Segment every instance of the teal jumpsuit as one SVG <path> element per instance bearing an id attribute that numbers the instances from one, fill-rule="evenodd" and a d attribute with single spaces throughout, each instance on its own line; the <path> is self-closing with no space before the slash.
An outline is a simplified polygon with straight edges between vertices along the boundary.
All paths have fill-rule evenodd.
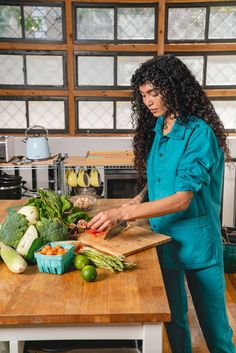
<path id="1" fill-rule="evenodd" d="M 164 117 L 158 117 L 154 130 L 155 137 L 147 159 L 147 171 L 148 197 L 150 201 L 160 199 L 180 191 L 193 191 L 193 197 L 187 210 L 149 219 L 151 227 L 154 232 L 159 232 L 172 236 L 172 241 L 162 245 L 157 248 L 167 294 L 171 310 L 171 322 L 166 325 L 168 336 L 173 353 L 192 353 L 191 340 L 187 316 L 187 298 L 184 278 L 186 278 L 202 331 L 210 353 L 236 353 L 236 350 L 232 342 L 232 331 L 229 325 L 226 309 L 225 298 L 225 286 L 223 266 L 220 214 L 224 158 L 223 152 L 211 127 L 202 120 L 191 116 L 186 124 L 176 120 L 171 131 L 165 136 L 162 132 Z"/>

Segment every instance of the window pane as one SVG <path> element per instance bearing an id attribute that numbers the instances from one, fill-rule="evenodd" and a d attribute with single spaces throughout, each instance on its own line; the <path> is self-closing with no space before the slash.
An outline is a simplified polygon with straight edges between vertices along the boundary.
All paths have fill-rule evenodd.
<path id="1" fill-rule="evenodd" d="M 226 55 L 224 56 L 208 56 L 207 59 L 207 67 L 206 84 L 209 85 L 236 85 L 236 56 L 230 56 Z"/>
<path id="2" fill-rule="evenodd" d="M 56 40 L 62 40 L 62 7 L 55 7 L 33 6 L 24 6 L 24 15 L 26 38 L 29 39 L 35 39 Z"/>
<path id="3" fill-rule="evenodd" d="M 26 129 L 26 111 L 25 102 L 23 101 L 14 101 L 0 100 L 0 129 Z"/>
<path id="4" fill-rule="evenodd" d="M 210 8 L 209 32 L 209 38 L 214 39 L 232 38 L 236 38 L 236 6 L 216 6 Z"/>
<path id="5" fill-rule="evenodd" d="M 114 9 L 108 8 L 76 8 L 76 16 L 77 24 L 76 22 L 77 34 L 77 39 L 80 40 L 84 39 L 93 40 L 114 40 Z"/>
<path id="6" fill-rule="evenodd" d="M 236 101 L 224 100 L 226 101 L 215 101 L 213 100 L 212 102 L 214 106 L 217 113 L 224 124 L 225 129 L 236 129 Z"/>
<path id="7" fill-rule="evenodd" d="M 78 123 L 79 129 L 113 129 L 113 102 L 89 101 L 90 102 L 79 101 L 78 104 Z"/>
<path id="8" fill-rule="evenodd" d="M 116 102 L 116 114 L 117 112 L 116 121 L 116 129 L 132 129 L 131 118 L 131 104 L 130 102 L 120 101 L 121 102 Z"/>
<path id="9" fill-rule="evenodd" d="M 205 28 L 206 8 L 170 8 L 168 11 L 168 40 L 203 40 L 205 36 Z"/>
<path id="10" fill-rule="evenodd" d="M 114 85 L 114 57 L 99 56 L 101 57 L 78 56 L 78 85 L 80 86 L 85 85 L 89 85 L 94 86 L 92 85 L 110 86 Z"/>
<path id="11" fill-rule="evenodd" d="M 63 85 L 63 60 L 62 56 L 32 55 L 27 55 L 26 60 L 27 80 L 27 84 L 32 85 L 48 85 L 59 86 Z"/>
<path id="12" fill-rule="evenodd" d="M 130 39 L 131 40 L 141 40 L 154 39 L 155 29 L 155 8 L 140 8 L 118 8 L 118 39 L 126 40 Z"/>
<path id="13" fill-rule="evenodd" d="M 151 58 L 153 57 L 149 56 L 119 56 L 117 62 L 117 71 L 118 69 L 117 75 L 118 85 L 125 86 L 129 86 L 131 78 L 134 72 L 139 66 L 142 63 L 146 61 Z"/>
<path id="14" fill-rule="evenodd" d="M 64 101 L 29 101 L 29 124 L 30 126 L 35 125 L 40 125 L 44 126 L 49 129 L 65 129 L 65 108 Z"/>
<path id="15" fill-rule="evenodd" d="M 186 64 L 186 65 L 191 71 L 194 75 L 200 84 L 204 83 L 203 82 L 203 57 L 199 56 L 188 56 L 190 57 L 184 56 L 178 56 L 179 59 Z"/>
<path id="16" fill-rule="evenodd" d="M 24 84 L 23 63 L 23 56 L 21 55 L 0 55 L 0 84 L 13 85 L 22 85 Z"/>
<path id="17" fill-rule="evenodd" d="M 21 38 L 22 36 L 21 24 L 20 19 L 21 21 L 20 7 L 18 6 L 12 6 L 0 5 L 0 37 L 5 38 Z"/>

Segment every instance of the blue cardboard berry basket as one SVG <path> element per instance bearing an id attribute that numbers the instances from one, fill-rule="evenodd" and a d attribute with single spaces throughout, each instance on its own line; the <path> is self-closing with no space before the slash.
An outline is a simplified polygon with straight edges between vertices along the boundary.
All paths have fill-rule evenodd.
<path id="1" fill-rule="evenodd" d="M 72 245 L 59 242 L 53 242 L 45 245 L 35 252 L 35 257 L 36 259 L 39 272 L 46 272 L 52 274 L 61 274 L 65 273 L 72 263 L 74 248 L 75 250 L 75 246 Z M 45 255 L 38 253 L 42 248 L 47 245 L 50 245 L 52 248 L 59 244 L 62 248 L 65 248 L 69 250 L 64 254 L 62 255 Z"/>

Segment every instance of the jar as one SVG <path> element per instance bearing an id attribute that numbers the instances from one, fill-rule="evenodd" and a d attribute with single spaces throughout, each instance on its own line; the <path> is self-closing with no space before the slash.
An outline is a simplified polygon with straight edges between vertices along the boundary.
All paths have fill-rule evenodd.
<path id="1" fill-rule="evenodd" d="M 97 199 L 96 198 L 96 191 L 92 188 L 87 187 L 83 187 L 78 189 L 78 195 L 73 198 L 73 200 L 74 206 L 79 208 L 82 210 L 89 210 L 95 207 Z"/>

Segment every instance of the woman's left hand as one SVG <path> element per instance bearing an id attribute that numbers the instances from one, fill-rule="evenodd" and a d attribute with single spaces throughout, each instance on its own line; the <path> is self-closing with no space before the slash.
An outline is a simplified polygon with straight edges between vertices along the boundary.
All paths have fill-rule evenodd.
<path id="1" fill-rule="evenodd" d="M 122 207 L 118 207 L 120 208 L 114 208 L 109 210 L 103 211 L 99 213 L 89 221 L 87 225 L 89 229 L 90 228 L 95 229 L 99 231 L 102 231 L 115 225 L 116 225 L 117 221 L 118 221 L 123 218 L 122 217 L 124 212 L 122 209 Z"/>

